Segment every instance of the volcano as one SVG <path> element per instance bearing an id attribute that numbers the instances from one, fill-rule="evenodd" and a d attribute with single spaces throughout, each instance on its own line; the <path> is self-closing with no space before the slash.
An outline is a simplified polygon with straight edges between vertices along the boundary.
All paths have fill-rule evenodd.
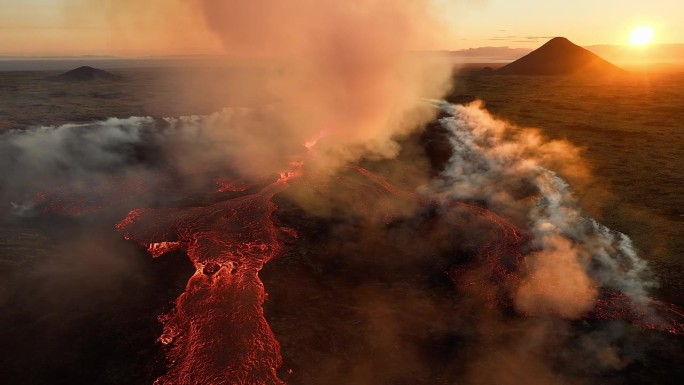
<path id="1" fill-rule="evenodd" d="M 55 81 L 64 81 L 68 82 L 79 81 L 97 81 L 101 80 L 110 81 L 120 80 L 120 77 L 109 72 L 96 68 L 88 66 L 82 66 L 62 74 L 46 78 L 46 80 Z"/>
<path id="2" fill-rule="evenodd" d="M 623 70 L 595 54 L 575 44 L 563 37 L 555 37 L 536 50 L 521 58 L 497 70 L 496 74 L 513 75 L 559 75 L 582 74 L 607 75 L 623 73 Z"/>

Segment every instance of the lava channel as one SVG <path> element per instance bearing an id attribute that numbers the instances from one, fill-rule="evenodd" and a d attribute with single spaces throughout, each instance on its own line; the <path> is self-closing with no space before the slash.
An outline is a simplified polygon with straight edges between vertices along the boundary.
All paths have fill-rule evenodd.
<path id="1" fill-rule="evenodd" d="M 202 207 L 133 210 L 116 226 L 126 239 L 133 240 L 146 247 L 156 257 L 173 249 L 184 249 L 197 270 L 186 285 L 185 292 L 178 297 L 171 312 L 160 317 L 164 327 L 159 341 L 168 346 L 167 355 L 169 366 L 167 373 L 155 381 L 157 385 L 282 384 L 275 372 L 281 364 L 280 346 L 265 319 L 262 306 L 266 295 L 258 274 L 263 265 L 277 255 L 281 247 L 271 215 L 277 206 L 270 201 L 273 196 L 287 187 L 287 183 L 280 180 L 264 188 L 261 192 Z"/>

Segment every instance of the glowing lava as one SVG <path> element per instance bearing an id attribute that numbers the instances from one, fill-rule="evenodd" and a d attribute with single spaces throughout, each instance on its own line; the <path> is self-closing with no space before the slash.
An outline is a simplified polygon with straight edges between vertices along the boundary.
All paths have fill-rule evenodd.
<path id="1" fill-rule="evenodd" d="M 304 159 L 290 162 L 288 169 L 282 172 L 279 179 L 263 188 L 260 192 L 220 202 L 209 206 L 165 209 L 139 209 L 131 211 L 116 227 L 127 240 L 133 240 L 146 247 L 154 258 L 172 250 L 184 249 L 196 269 L 170 313 L 159 317 L 165 328 L 158 341 L 169 346 L 167 357 L 170 364 L 168 372 L 157 380 L 155 384 L 191 385 L 246 384 L 282 384 L 275 373 L 282 363 L 279 344 L 265 319 L 262 306 L 267 295 L 258 275 L 264 264 L 276 256 L 281 248 L 271 216 L 277 206 L 270 201 L 274 195 L 286 189 L 290 180 L 301 176 Z M 244 191 L 250 186 L 237 179 L 216 179 L 220 191 Z M 309 152 L 317 139 L 306 143 Z M 286 229 L 285 233 L 296 236 L 294 229 Z"/>
<path id="2" fill-rule="evenodd" d="M 280 348 L 264 317 L 262 306 L 266 296 L 263 285 L 257 275 L 262 266 L 277 254 L 281 247 L 277 239 L 277 231 L 270 217 L 276 207 L 270 199 L 286 187 L 284 182 L 276 182 L 266 187 L 259 193 L 221 202 L 210 206 L 173 209 L 144 209 L 132 211 L 117 227 L 126 237 L 146 246 L 155 257 L 173 248 L 184 248 L 197 270 L 190 279 L 183 294 L 177 299 L 175 309 L 160 318 L 165 327 L 159 341 L 170 346 L 167 356 L 170 363 L 169 371 L 157 380 L 157 384 L 279 384 L 275 370 L 281 365 Z"/>

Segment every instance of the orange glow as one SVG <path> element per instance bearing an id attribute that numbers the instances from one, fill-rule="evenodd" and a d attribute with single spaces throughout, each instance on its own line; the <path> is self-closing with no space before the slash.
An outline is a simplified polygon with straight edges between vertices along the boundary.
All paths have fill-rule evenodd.
<path id="1" fill-rule="evenodd" d="M 633 30 L 630 34 L 629 39 L 630 45 L 645 45 L 651 42 L 653 38 L 654 34 L 654 30 L 652 27 L 644 26 L 639 26 Z"/>

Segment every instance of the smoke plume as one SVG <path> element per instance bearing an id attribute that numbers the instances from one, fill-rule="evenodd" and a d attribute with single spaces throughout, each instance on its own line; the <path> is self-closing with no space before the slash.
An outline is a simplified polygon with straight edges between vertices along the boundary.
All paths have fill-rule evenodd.
<path id="1" fill-rule="evenodd" d="M 15 201 L 39 192 L 43 190 L 73 183 L 73 188 L 92 186 L 103 182 L 118 172 L 131 175 L 139 171 L 138 158 L 153 145 L 146 134 L 154 124 L 151 118 L 132 118 L 126 119 L 112 118 L 102 122 L 82 125 L 69 124 L 56 127 L 48 126 L 25 130 L 12 131 L 0 136 L 0 168 L 3 173 L 5 182 L 0 187 L 0 198 L 5 205 L 10 201 Z"/>
<path id="2" fill-rule="evenodd" d="M 531 243 L 532 251 L 527 258 L 529 270 L 517 289 L 515 303 L 518 311 L 534 314 L 553 313 L 568 318 L 576 318 L 593 309 L 597 296 L 597 287 L 610 288 L 627 294 L 637 306 L 645 304 L 647 290 L 654 286 L 644 261 L 639 258 L 627 236 L 609 229 L 592 219 L 584 217 L 566 182 L 547 167 L 556 165 L 559 172 L 571 175 L 586 174 L 576 149 L 566 142 L 544 140 L 536 130 L 518 128 L 494 118 L 484 110 L 481 103 L 477 102 L 467 106 L 443 106 L 454 116 L 442 120 L 443 125 L 449 130 L 454 151 L 441 180 L 436 186 L 436 192 L 451 199 L 482 200 L 492 209 L 528 229 L 532 237 Z"/>
<path id="3" fill-rule="evenodd" d="M 215 140 L 223 142 L 223 155 L 240 163 L 245 176 L 261 176 L 279 171 L 283 163 L 301 150 L 302 144 L 314 137 L 325 137 L 318 147 L 317 160 L 309 163 L 320 170 L 331 170 L 363 156 L 394 157 L 400 149 L 396 141 L 434 117 L 434 110 L 427 105 L 418 103 L 421 98 L 440 98 L 450 87 L 452 66 L 439 55 L 416 55 L 411 52 L 444 46 L 451 37 L 451 31 L 439 16 L 435 3 L 428 0 L 368 0 L 349 2 L 298 0 L 285 2 L 274 0 L 248 2 L 232 0 L 218 1 L 191 0 L 187 2 L 105 2 L 104 10 L 112 9 L 114 26 L 123 21 L 146 27 L 133 29 L 140 32 L 150 29 L 174 39 L 181 31 L 169 27 L 176 14 L 183 14 L 182 25 L 188 25 L 187 18 L 192 17 L 198 28 L 210 31 L 221 43 L 226 56 L 216 58 L 217 64 L 237 59 L 265 68 L 266 86 L 263 77 L 225 84 L 215 84 L 208 87 L 229 87 L 235 100 L 253 99 L 254 89 L 263 90 L 263 104 L 255 111 L 231 115 L 227 118 L 213 120 L 211 134 Z M 207 87 L 205 83 L 201 85 L 188 84 L 186 92 L 197 87 Z"/>

